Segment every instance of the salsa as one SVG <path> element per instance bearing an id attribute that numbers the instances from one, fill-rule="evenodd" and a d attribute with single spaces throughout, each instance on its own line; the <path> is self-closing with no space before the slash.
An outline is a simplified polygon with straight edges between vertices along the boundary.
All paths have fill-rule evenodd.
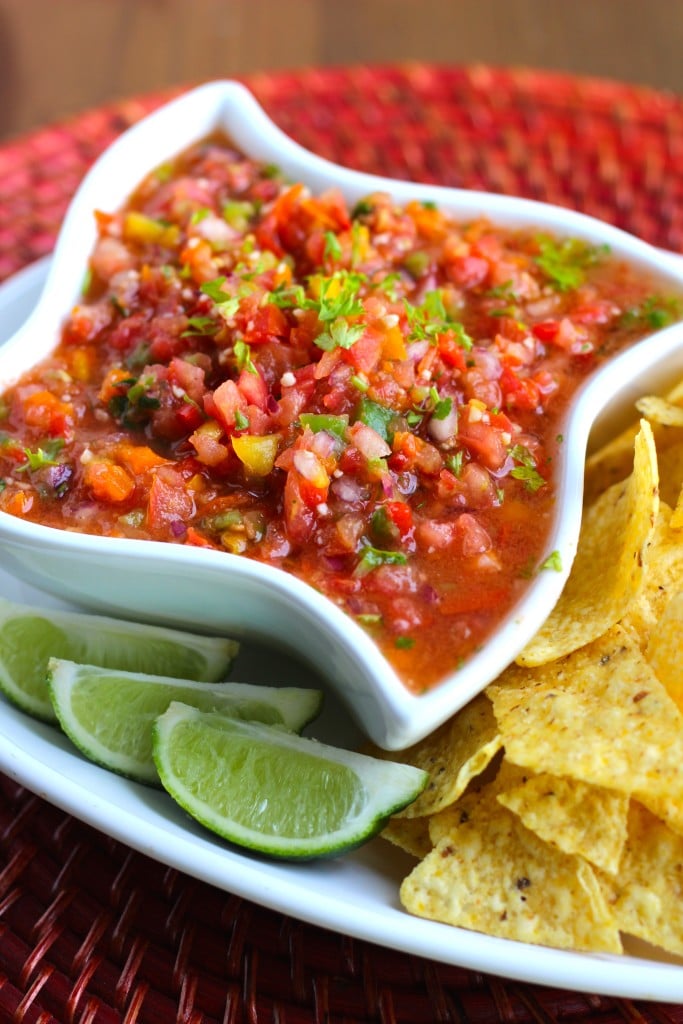
<path id="1" fill-rule="evenodd" d="M 534 572 L 560 568 L 547 543 L 555 495 L 553 473 L 565 408 L 577 386 L 604 358 L 679 315 L 677 300 L 659 295 L 655 284 L 585 241 L 497 227 L 485 220 L 458 223 L 431 203 L 415 201 L 399 206 L 386 194 L 371 194 L 351 208 L 335 189 L 319 195 L 237 152 L 227 139 L 211 136 L 148 176 L 121 211 L 96 213 L 99 234 L 81 299 L 65 323 L 57 350 L 0 397 L 0 508 L 16 516 L 65 530 L 198 546 L 256 559 L 296 575 L 330 598 L 370 632 L 410 689 L 420 692 L 463 663 L 520 597 Z"/>

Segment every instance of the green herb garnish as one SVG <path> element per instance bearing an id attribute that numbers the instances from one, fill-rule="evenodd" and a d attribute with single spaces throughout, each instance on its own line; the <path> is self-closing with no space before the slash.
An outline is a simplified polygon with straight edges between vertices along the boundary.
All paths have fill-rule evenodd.
<path id="1" fill-rule="evenodd" d="M 324 258 L 335 262 L 341 260 L 342 254 L 342 249 L 336 234 L 332 231 L 329 230 L 325 232 L 324 239 L 325 239 L 324 252 Z"/>
<path id="2" fill-rule="evenodd" d="M 560 552 L 555 549 L 542 563 L 540 566 L 540 570 L 552 570 L 558 572 L 562 572 L 562 562 Z"/>
<path id="3" fill-rule="evenodd" d="M 331 351 L 337 348 L 348 349 L 363 335 L 365 328 L 363 324 L 351 325 L 344 318 L 340 317 L 331 323 L 329 329 L 314 339 L 315 345 L 325 351 Z"/>
<path id="4" fill-rule="evenodd" d="M 16 472 L 35 471 L 47 467 L 58 465 L 59 463 L 56 457 L 66 443 L 63 438 L 54 438 L 45 442 L 43 446 L 39 447 L 35 450 L 28 448 L 22 448 L 27 461 L 17 468 Z"/>
<path id="5" fill-rule="evenodd" d="M 673 298 L 669 298 L 651 295 L 647 297 L 638 305 L 630 308 L 622 313 L 622 324 L 627 327 L 643 326 L 654 329 L 660 329 L 671 324 L 681 318 L 682 313 L 680 300 Z"/>
<path id="6" fill-rule="evenodd" d="M 259 374 L 251 357 L 251 349 L 249 345 L 240 338 L 234 343 L 234 352 L 238 369 L 241 370 L 245 369 L 255 375 Z"/>
<path id="7" fill-rule="evenodd" d="M 510 472 L 510 476 L 523 482 L 526 488 L 531 491 L 535 491 L 546 485 L 546 481 L 538 471 L 536 460 L 528 449 L 521 445 L 515 445 L 509 451 L 510 456 L 518 463 Z"/>
<path id="8" fill-rule="evenodd" d="M 547 236 L 538 236 L 537 241 L 539 248 L 539 255 L 535 257 L 535 262 L 544 273 L 553 287 L 561 292 L 575 290 L 583 283 L 586 269 L 599 263 L 609 252 L 609 247 L 605 245 L 596 246 L 579 239 L 556 240 Z"/>
<path id="9" fill-rule="evenodd" d="M 406 636 L 397 636 L 395 639 L 395 647 L 399 649 L 409 650 L 414 646 L 415 642 L 414 638 Z"/>
<path id="10" fill-rule="evenodd" d="M 380 404 L 364 396 L 360 401 L 356 413 L 356 418 L 370 427 L 386 441 L 389 441 L 392 432 L 390 428 L 392 424 L 396 419 L 396 412 L 391 408 Z"/>
<path id="11" fill-rule="evenodd" d="M 403 552 L 383 550 L 367 545 L 362 550 L 362 555 L 354 571 L 354 577 L 362 577 L 382 565 L 388 564 L 395 565 L 403 565 L 407 563 L 407 557 Z"/>

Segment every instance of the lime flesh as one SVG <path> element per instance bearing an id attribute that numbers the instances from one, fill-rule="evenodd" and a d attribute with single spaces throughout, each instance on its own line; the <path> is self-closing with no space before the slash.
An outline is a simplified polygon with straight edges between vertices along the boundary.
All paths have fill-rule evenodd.
<path id="1" fill-rule="evenodd" d="M 152 732 L 154 721 L 175 700 L 207 711 L 218 710 L 225 714 L 266 723 L 290 730 L 300 730 L 318 714 L 323 699 L 320 691 L 295 687 L 281 688 L 229 682 L 209 683 L 106 669 L 53 658 L 48 663 L 48 685 L 50 697 L 58 720 L 67 736 L 91 760 L 113 771 L 142 782 L 159 785 L 159 781 L 152 755 Z"/>
<path id="2" fill-rule="evenodd" d="M 29 608 L 0 599 L 0 688 L 13 703 L 35 717 L 51 723 L 56 720 L 48 692 L 46 678 L 48 659 L 54 657 L 115 668 L 164 675 L 172 675 L 194 680 L 215 681 L 225 677 L 238 650 L 236 641 L 223 638 L 202 636 L 162 627 L 143 625 L 105 617 L 63 611 Z"/>
<path id="3" fill-rule="evenodd" d="M 163 785 L 176 802 L 198 822 L 233 843 L 274 857 L 301 860 L 335 855 L 359 845 L 377 833 L 390 815 L 414 800 L 427 783 L 428 774 L 418 769 L 346 751 L 264 725 L 202 712 L 174 702 L 154 725 L 154 759 Z"/>

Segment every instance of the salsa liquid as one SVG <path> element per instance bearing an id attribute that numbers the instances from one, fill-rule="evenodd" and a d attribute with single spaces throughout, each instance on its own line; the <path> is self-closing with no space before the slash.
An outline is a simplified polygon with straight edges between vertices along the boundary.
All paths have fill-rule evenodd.
<path id="1" fill-rule="evenodd" d="M 578 385 L 604 358 L 679 315 L 678 303 L 602 249 L 529 231 L 503 230 L 486 221 L 458 223 L 428 202 L 397 206 L 388 195 L 374 194 L 350 209 L 336 190 L 318 196 L 237 152 L 224 138 L 213 136 L 148 176 L 122 211 L 97 213 L 99 234 L 82 300 L 64 324 L 58 348 L 0 398 L 0 508 L 16 516 L 65 530 L 207 547 L 259 560 L 294 574 L 321 591 L 369 631 L 411 690 L 427 689 L 469 656 L 517 601 L 534 573 L 559 568 L 547 544 L 555 497 L 553 473 L 565 410 Z"/>

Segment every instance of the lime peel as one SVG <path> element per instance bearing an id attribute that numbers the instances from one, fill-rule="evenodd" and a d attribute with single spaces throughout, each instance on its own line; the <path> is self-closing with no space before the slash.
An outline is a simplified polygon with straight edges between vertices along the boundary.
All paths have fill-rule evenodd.
<path id="1" fill-rule="evenodd" d="M 172 673 L 198 680 L 215 681 L 225 678 L 240 647 L 233 639 L 205 636 L 173 629 L 77 612 L 29 607 L 0 598 L 0 690 L 20 709 L 41 720 L 54 722 L 55 718 L 46 683 L 47 662 L 51 656 L 126 670 L 133 670 L 164 675 Z"/>
<path id="2" fill-rule="evenodd" d="M 428 773 L 409 765 L 390 762 L 328 745 L 264 725 L 203 712 L 175 701 L 156 721 L 153 731 L 153 754 L 161 782 L 172 798 L 195 820 L 232 843 L 276 858 L 304 860 L 340 854 L 361 844 L 379 832 L 388 818 L 417 797 L 429 781 Z"/>
<path id="3" fill-rule="evenodd" d="M 290 687 L 272 687 L 233 682 L 201 682 L 77 664 L 71 661 L 52 658 L 48 664 L 47 678 L 50 697 L 59 724 L 77 748 L 92 761 L 114 772 L 147 784 L 160 784 L 152 756 L 152 730 L 155 719 L 175 700 L 206 710 L 219 710 L 224 714 L 261 721 L 290 730 L 300 730 L 320 712 L 323 694 L 319 690 Z"/>

